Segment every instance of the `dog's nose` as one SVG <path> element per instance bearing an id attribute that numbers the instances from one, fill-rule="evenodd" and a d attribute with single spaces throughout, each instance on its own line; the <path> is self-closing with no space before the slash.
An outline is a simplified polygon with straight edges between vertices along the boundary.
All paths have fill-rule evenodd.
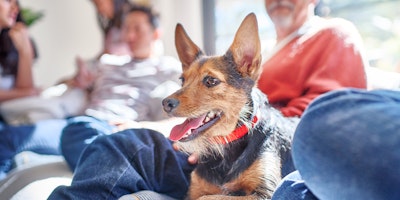
<path id="1" fill-rule="evenodd" d="M 175 108 L 179 105 L 179 100 L 172 98 L 167 98 L 162 101 L 163 107 L 165 112 L 169 113 Z"/>

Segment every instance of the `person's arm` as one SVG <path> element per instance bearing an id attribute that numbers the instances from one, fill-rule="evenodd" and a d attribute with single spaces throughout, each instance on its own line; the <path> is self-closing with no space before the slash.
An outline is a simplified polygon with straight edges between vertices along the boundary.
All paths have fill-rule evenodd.
<path id="1" fill-rule="evenodd" d="M 15 47 L 18 52 L 18 71 L 16 75 L 15 80 L 14 87 L 10 90 L 0 90 L 0 101 L 10 100 L 12 99 L 39 94 L 40 90 L 35 88 L 32 69 L 33 62 L 34 56 L 34 50 L 31 41 L 29 37 L 28 31 L 24 24 L 20 23 L 16 23 L 9 31 L 9 35 Z"/>
<path id="2" fill-rule="evenodd" d="M 34 88 L 13 88 L 15 89 L 7 90 L 0 90 L 0 102 L 6 101 L 29 96 L 33 96 L 38 94 L 38 91 Z"/>
<path id="3" fill-rule="evenodd" d="M 343 28 L 338 31 L 337 29 L 330 29 L 324 30 L 325 36 L 321 39 L 326 42 L 324 45 L 319 44 L 321 47 L 318 54 L 318 58 L 311 68 L 307 69 L 310 72 L 305 83 L 304 90 L 304 95 L 289 101 L 286 107 L 279 108 L 285 116 L 301 116 L 302 112 L 306 109 L 310 102 L 320 95 L 329 91 L 347 87 L 358 88 L 366 88 L 367 86 L 365 68 L 367 64 L 364 59 L 363 51 L 360 37 L 356 29 L 351 25 L 347 23 L 346 29 Z"/>
<path id="4" fill-rule="evenodd" d="M 32 44 L 30 40 L 28 31 L 26 27 L 22 23 L 18 23 L 10 29 L 9 34 L 18 52 L 19 57 L 18 64 L 18 73 L 16 78 L 15 87 L 18 88 L 34 88 L 35 86 L 34 84 L 32 68 L 34 56 L 34 52 Z"/>

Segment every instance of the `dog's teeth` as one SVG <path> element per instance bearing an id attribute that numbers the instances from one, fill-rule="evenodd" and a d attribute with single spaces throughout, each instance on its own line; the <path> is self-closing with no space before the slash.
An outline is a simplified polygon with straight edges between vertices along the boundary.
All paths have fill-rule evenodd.
<path id="1" fill-rule="evenodd" d="M 187 138 L 190 134 L 191 130 L 190 129 L 187 133 L 186 132 L 182 138 Z"/>
<path id="2" fill-rule="evenodd" d="M 218 114 L 214 112 L 212 113 L 213 115 L 212 114 L 211 118 L 215 118 L 217 115 Z"/>
<path id="3" fill-rule="evenodd" d="M 211 118 L 208 116 L 207 116 L 204 121 L 204 123 L 205 123 L 209 122 Z"/>
<path id="4" fill-rule="evenodd" d="M 207 114 L 207 118 L 209 118 L 209 120 L 215 118 L 216 114 L 216 113 L 212 111 Z"/>

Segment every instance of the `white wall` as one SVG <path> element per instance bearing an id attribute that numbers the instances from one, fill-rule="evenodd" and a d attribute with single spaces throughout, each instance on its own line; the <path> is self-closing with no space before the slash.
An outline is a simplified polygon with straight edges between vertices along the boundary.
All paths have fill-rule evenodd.
<path id="1" fill-rule="evenodd" d="M 66 1 L 58 0 L 20 0 L 21 6 L 30 8 L 34 10 L 40 10 L 44 12 L 44 17 L 29 29 L 30 32 L 37 45 L 39 53 L 39 59 L 36 61 L 34 69 L 35 80 L 38 85 L 44 87 L 50 86 L 58 81 L 63 77 L 67 77 L 73 74 L 75 70 L 75 58 L 78 54 L 84 58 L 92 58 L 99 52 L 102 44 L 102 36 L 97 23 L 95 14 L 95 10 L 90 0 L 70 0 Z M 154 7 L 161 13 L 161 22 L 163 29 L 163 38 L 165 54 L 169 55 L 176 56 L 176 52 L 174 42 L 174 30 L 177 22 L 182 23 L 188 33 L 194 41 L 202 48 L 202 30 L 201 7 L 201 0 L 152 0 Z"/>
<path id="2" fill-rule="evenodd" d="M 165 52 L 166 54 L 176 56 L 176 53 L 174 37 L 175 28 L 177 23 L 181 23 L 192 40 L 202 49 L 203 45 L 202 6 L 202 0 L 152 0 L 154 7 L 160 12 L 161 18 L 161 24 L 163 31 L 163 39 Z"/>
<path id="3" fill-rule="evenodd" d="M 36 43 L 39 53 L 39 58 L 36 62 L 34 68 L 35 82 L 40 86 L 46 87 L 55 83 L 64 77 L 70 76 L 75 71 L 75 58 L 78 54 L 85 58 L 89 58 L 95 56 L 98 52 L 101 46 L 101 34 L 98 28 L 94 8 L 89 0 L 70 0 L 66 1 L 56 0 L 20 0 L 21 6 L 30 8 L 34 10 L 39 10 L 44 12 L 44 17 L 30 28 L 30 32 Z"/>

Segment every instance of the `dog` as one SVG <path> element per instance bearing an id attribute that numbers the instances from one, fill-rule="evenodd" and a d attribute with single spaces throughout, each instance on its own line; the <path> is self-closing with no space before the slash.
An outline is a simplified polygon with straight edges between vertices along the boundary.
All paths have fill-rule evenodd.
<path id="1" fill-rule="evenodd" d="M 182 87 L 162 101 L 164 111 L 170 116 L 188 118 L 183 123 L 172 128 L 169 138 L 177 144 L 181 150 L 189 154 L 195 154 L 199 156 L 198 164 L 191 175 L 189 190 L 186 199 L 270 199 L 282 176 L 281 172 L 282 164 L 290 154 L 292 134 L 296 125 L 296 120 L 291 120 L 282 116 L 280 112 L 272 107 L 268 102 L 266 95 L 257 89 L 256 85 L 261 69 L 260 64 L 261 60 L 260 43 L 256 16 L 251 12 L 243 21 L 237 31 L 233 42 L 227 52 L 221 56 L 208 56 L 189 38 L 182 25 L 178 23 L 175 30 L 175 43 L 178 55 L 182 65 Z"/>

